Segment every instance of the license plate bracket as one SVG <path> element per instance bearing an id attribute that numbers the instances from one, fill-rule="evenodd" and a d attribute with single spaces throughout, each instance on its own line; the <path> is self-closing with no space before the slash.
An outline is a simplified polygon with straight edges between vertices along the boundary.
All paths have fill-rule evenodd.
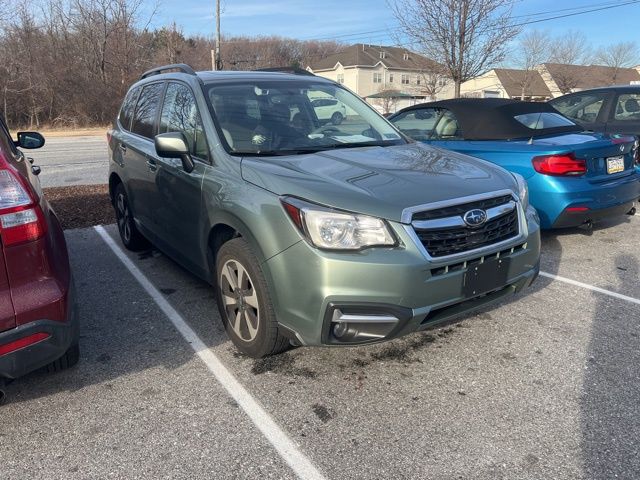
<path id="1" fill-rule="evenodd" d="M 614 157 L 609 157 L 606 159 L 607 165 L 607 174 L 611 174 L 618 173 L 624 171 L 625 166 L 624 165 L 624 156 L 616 156 Z"/>
<path id="2" fill-rule="evenodd" d="M 462 294 L 468 298 L 484 294 L 499 289 L 507 284 L 510 264 L 510 258 L 499 258 L 475 264 L 469 266 L 464 276 Z"/>

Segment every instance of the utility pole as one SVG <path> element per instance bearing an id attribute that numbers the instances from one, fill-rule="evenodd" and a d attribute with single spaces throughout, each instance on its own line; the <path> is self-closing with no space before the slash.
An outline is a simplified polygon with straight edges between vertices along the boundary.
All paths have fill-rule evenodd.
<path id="1" fill-rule="evenodd" d="M 212 69 L 215 71 L 223 69 L 222 62 L 220 52 L 220 43 L 221 39 L 220 24 L 220 0 L 216 0 L 216 30 L 215 51 L 212 51 Z"/>

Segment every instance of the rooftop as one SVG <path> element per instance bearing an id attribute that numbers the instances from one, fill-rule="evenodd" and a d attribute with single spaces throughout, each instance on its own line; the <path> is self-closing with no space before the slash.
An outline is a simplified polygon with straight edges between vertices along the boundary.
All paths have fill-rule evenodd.
<path id="1" fill-rule="evenodd" d="M 439 64 L 421 55 L 403 48 L 387 46 L 363 44 L 354 44 L 338 52 L 316 60 L 311 63 L 310 67 L 313 71 L 332 70 L 339 63 L 345 67 L 351 67 L 355 66 L 364 67 L 373 67 L 382 62 L 386 67 L 401 70 L 419 70 L 432 69 Z"/>

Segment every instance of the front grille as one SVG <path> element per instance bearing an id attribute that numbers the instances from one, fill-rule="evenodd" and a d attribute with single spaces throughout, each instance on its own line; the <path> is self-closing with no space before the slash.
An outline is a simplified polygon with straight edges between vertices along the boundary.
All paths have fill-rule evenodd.
<path id="1" fill-rule="evenodd" d="M 432 229 L 426 229 L 414 228 L 418 237 L 431 257 L 437 258 L 465 252 L 492 245 L 516 237 L 519 232 L 518 213 L 517 208 L 505 214 L 490 220 L 478 228 L 471 228 L 466 226 Z M 504 204 L 511 200 L 511 196 L 502 197 Z M 464 212 L 468 211 L 470 204 L 465 204 Z M 499 203 L 493 206 L 501 205 Z"/>
<path id="2" fill-rule="evenodd" d="M 512 195 L 503 195 L 505 196 L 496 197 L 462 204 L 449 206 L 431 210 L 414 213 L 411 221 L 425 220 L 429 220 L 452 217 L 461 216 L 469 210 L 478 209 L 486 210 L 497 206 L 505 204 L 513 200 Z"/>

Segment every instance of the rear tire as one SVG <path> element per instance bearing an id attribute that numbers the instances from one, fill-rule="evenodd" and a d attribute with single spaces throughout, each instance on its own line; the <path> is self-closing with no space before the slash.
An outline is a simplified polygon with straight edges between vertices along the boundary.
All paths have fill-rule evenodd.
<path id="1" fill-rule="evenodd" d="M 122 183 L 119 183 L 116 187 L 114 194 L 114 199 L 113 203 L 120 237 L 124 246 L 129 250 L 134 251 L 138 251 L 148 249 L 150 245 L 149 241 L 140 233 L 136 226 L 133 215 L 130 208 L 127 194 Z"/>
<path id="2" fill-rule="evenodd" d="M 342 122 L 344 118 L 342 114 L 340 112 L 336 112 L 332 114 L 331 119 L 331 123 L 334 125 L 340 125 Z"/>
<path id="3" fill-rule="evenodd" d="M 51 363 L 45 367 L 47 373 L 54 373 L 62 371 L 72 367 L 78 363 L 80 356 L 80 351 L 79 344 L 76 343 L 67 350 L 63 356 Z"/>
<path id="4" fill-rule="evenodd" d="M 241 238 L 234 238 L 223 244 L 218 251 L 216 259 L 216 295 L 219 309 L 227 334 L 238 350 L 253 358 L 260 358 L 282 352 L 289 347 L 289 340 L 280 334 L 278 325 L 266 282 L 258 261 L 246 241 Z"/>

